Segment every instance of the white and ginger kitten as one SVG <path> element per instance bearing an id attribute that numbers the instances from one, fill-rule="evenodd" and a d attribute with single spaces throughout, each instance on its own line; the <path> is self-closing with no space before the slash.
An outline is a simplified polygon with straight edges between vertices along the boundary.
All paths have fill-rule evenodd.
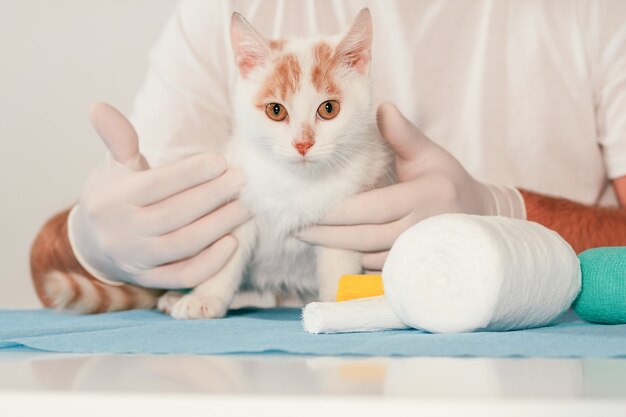
<path id="1" fill-rule="evenodd" d="M 313 39 L 266 40 L 239 14 L 232 15 L 231 40 L 239 75 L 235 94 L 233 135 L 226 154 L 229 164 L 243 171 L 247 183 L 239 198 L 253 214 L 253 218 L 234 232 L 239 246 L 226 266 L 217 274 L 185 295 L 170 291 L 159 299 L 159 308 L 180 319 L 215 318 L 224 316 L 236 293 L 250 290 L 271 298 L 270 305 L 297 305 L 317 299 L 329 301 L 335 298 L 339 276 L 361 272 L 360 254 L 350 251 L 312 246 L 293 237 L 294 233 L 318 221 L 347 197 L 371 188 L 385 180 L 391 157 L 376 128 L 369 71 L 372 37 L 372 23 L 369 10 L 365 9 L 359 13 L 350 29 L 343 35 Z"/>

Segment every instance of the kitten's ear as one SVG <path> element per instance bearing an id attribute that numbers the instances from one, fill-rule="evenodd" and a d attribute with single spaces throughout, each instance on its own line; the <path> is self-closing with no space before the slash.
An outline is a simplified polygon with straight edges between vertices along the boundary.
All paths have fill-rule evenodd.
<path id="1" fill-rule="evenodd" d="M 373 28 L 371 14 L 368 8 L 365 8 L 360 11 L 350 29 L 338 45 L 336 51 L 336 58 L 345 65 L 357 71 L 363 75 L 368 69 L 371 57 L 371 49 Z"/>
<path id="2" fill-rule="evenodd" d="M 270 51 L 269 44 L 250 24 L 243 16 L 236 12 L 232 14 L 230 31 L 231 43 L 235 56 L 237 66 L 242 77 L 246 78 L 251 71 L 256 68 L 264 65 L 270 60 Z"/>

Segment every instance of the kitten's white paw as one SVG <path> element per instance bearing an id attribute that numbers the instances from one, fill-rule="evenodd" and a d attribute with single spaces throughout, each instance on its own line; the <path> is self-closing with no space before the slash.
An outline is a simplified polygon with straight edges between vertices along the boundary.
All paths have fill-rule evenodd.
<path id="1" fill-rule="evenodd" d="M 203 296 L 192 294 L 188 294 L 179 299 L 173 307 L 170 315 L 176 319 L 208 319 L 224 317 L 227 311 L 228 305 L 223 299 L 213 296 Z"/>
<path id="2" fill-rule="evenodd" d="M 160 297 L 157 302 L 157 309 L 167 314 L 171 314 L 173 308 L 176 303 L 183 297 L 182 293 L 175 291 L 168 291 Z"/>

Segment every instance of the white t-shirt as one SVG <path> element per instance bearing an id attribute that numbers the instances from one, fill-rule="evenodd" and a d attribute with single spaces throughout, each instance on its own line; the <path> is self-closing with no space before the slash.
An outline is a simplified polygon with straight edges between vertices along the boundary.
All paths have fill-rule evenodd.
<path id="1" fill-rule="evenodd" d="M 236 74 L 228 35 L 231 12 L 239 11 L 267 38 L 344 32 L 362 7 L 370 7 L 374 23 L 374 44 L 372 54 L 372 71 L 376 101 L 392 100 L 426 134 L 453 154 L 477 180 L 515 186 L 588 204 L 616 202 L 609 180 L 626 175 L 626 1 L 540 0 L 429 1 L 237 0 L 192 0 L 181 3 L 152 52 L 148 77 L 136 100 L 132 118 L 141 139 L 141 149 L 152 166 L 163 165 L 203 151 L 219 150 L 229 136 L 233 90 Z"/>

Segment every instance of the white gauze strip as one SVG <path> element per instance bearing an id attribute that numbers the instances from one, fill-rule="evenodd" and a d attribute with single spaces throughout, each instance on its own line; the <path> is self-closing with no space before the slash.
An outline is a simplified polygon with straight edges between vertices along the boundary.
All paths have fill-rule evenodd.
<path id="1" fill-rule="evenodd" d="M 302 320 L 305 331 L 312 333 L 333 333 L 356 332 L 375 331 L 393 329 L 404 329 L 408 327 L 398 319 L 385 298 L 381 296 L 341 302 L 316 302 L 310 303 L 303 309 Z"/>

